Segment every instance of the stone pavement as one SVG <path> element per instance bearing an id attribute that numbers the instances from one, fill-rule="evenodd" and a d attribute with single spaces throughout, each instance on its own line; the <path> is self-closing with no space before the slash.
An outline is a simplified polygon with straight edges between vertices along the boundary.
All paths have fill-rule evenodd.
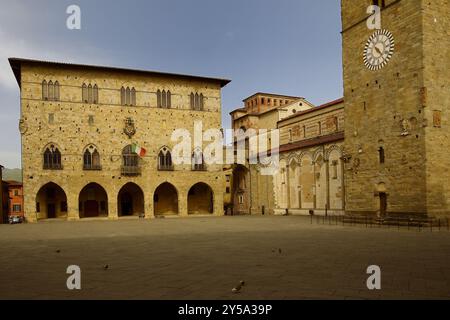
<path id="1" fill-rule="evenodd" d="M 219 218 L 201 218 L 105 221 L 57 222 L 10 226 L 0 225 L 0 299 L 319 299 L 383 299 L 450 298 L 450 232 L 413 231 L 375 228 L 333 226 L 310 224 L 310 219 L 303 217 L 223 217 Z M 79 265 L 82 270 L 82 291 L 69 291 L 66 287 L 68 265 Z M 382 291 L 369 291 L 366 286 L 368 265 L 379 265 L 382 270 Z M 243 279 L 246 284 L 239 294 L 232 293 L 232 289 Z"/>

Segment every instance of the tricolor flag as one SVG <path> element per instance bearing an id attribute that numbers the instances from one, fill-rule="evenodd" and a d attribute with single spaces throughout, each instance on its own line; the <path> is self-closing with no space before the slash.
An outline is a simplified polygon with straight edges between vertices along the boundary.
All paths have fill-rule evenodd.
<path id="1" fill-rule="evenodd" d="M 132 147 L 132 152 L 137 154 L 138 155 L 142 158 L 146 156 L 147 150 L 145 148 L 141 147 L 136 144 L 133 144 Z"/>

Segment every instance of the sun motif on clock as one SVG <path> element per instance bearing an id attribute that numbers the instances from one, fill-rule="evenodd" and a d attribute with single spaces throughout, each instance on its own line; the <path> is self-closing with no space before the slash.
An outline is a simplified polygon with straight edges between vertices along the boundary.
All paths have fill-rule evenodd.
<path id="1" fill-rule="evenodd" d="M 382 69 L 389 62 L 392 57 L 394 52 L 395 42 L 392 33 L 387 30 L 377 30 L 368 40 L 364 50 L 364 63 L 366 67 L 370 70 L 374 71 Z"/>

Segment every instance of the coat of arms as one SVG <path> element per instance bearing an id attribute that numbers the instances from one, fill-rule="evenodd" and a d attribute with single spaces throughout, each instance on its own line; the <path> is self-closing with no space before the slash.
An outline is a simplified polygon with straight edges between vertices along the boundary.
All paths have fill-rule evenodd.
<path id="1" fill-rule="evenodd" d="M 128 117 L 125 121 L 124 133 L 131 139 L 136 133 L 136 130 L 135 125 L 133 119 L 129 118 Z"/>

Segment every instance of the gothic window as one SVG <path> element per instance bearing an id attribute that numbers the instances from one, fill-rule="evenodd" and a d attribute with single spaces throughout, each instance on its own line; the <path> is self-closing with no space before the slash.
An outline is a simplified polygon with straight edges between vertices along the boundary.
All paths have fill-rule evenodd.
<path id="1" fill-rule="evenodd" d="M 45 79 L 42 83 L 42 99 L 44 100 L 55 101 L 59 101 L 60 97 L 60 86 L 58 81 L 54 82 L 50 80 L 48 83 Z"/>
<path id="2" fill-rule="evenodd" d="M 157 93 L 157 107 L 160 108 L 165 108 L 170 109 L 171 107 L 171 94 L 170 90 L 166 92 L 165 90 L 162 91 L 158 90 Z"/>
<path id="3" fill-rule="evenodd" d="M 166 90 L 163 90 L 162 95 L 162 99 L 161 108 L 165 108 L 167 105 L 167 97 Z"/>
<path id="4" fill-rule="evenodd" d="M 190 98 L 190 105 L 192 110 L 201 111 L 205 110 L 204 109 L 204 98 L 203 94 L 193 93 L 191 93 Z"/>
<path id="5" fill-rule="evenodd" d="M 136 106 L 136 89 L 133 87 L 129 88 L 131 87 L 124 88 L 126 87 L 122 87 L 121 90 L 121 105 L 126 106 Z"/>
<path id="6" fill-rule="evenodd" d="M 86 84 L 84 83 L 83 82 L 82 89 L 82 99 L 84 103 L 88 103 L 88 88 Z"/>
<path id="7" fill-rule="evenodd" d="M 97 104 L 99 100 L 98 97 L 98 86 L 95 84 L 93 88 L 93 103 L 96 104 Z"/>
<path id="8" fill-rule="evenodd" d="M 193 152 L 192 157 L 192 170 L 195 171 L 206 171 L 206 166 L 204 161 L 203 152 L 198 148 Z"/>
<path id="9" fill-rule="evenodd" d="M 163 147 L 160 151 L 158 157 L 158 170 L 163 171 L 168 171 L 173 170 L 173 166 L 171 154 L 170 150 L 166 147 Z"/>
<path id="10" fill-rule="evenodd" d="M 82 88 L 82 99 L 83 103 L 96 104 L 99 102 L 98 99 L 98 87 L 95 83 L 93 86 L 90 82 L 89 84 L 83 83 Z"/>
<path id="11" fill-rule="evenodd" d="M 100 161 L 100 155 L 96 148 L 92 145 L 90 145 L 90 146 L 86 148 L 83 157 L 83 169 L 86 170 L 101 170 Z"/>
<path id="12" fill-rule="evenodd" d="M 123 105 L 123 107 L 126 103 L 125 97 L 126 93 L 125 89 L 123 86 L 121 89 L 121 105 Z"/>
<path id="13" fill-rule="evenodd" d="M 60 170 L 62 169 L 61 160 L 61 154 L 58 148 L 54 145 L 50 145 L 45 151 L 44 154 L 44 169 L 49 170 Z"/>
<path id="14" fill-rule="evenodd" d="M 190 96 L 190 107 L 193 111 L 195 108 L 195 102 L 194 93 L 191 93 Z"/>
<path id="15" fill-rule="evenodd" d="M 54 100 L 54 86 L 52 81 L 50 80 L 48 84 L 48 100 Z"/>
<path id="16" fill-rule="evenodd" d="M 44 100 L 48 100 L 48 85 L 45 79 L 42 83 L 42 99 Z"/>
<path id="17" fill-rule="evenodd" d="M 132 87 L 131 90 L 131 97 L 130 101 L 131 99 L 130 104 L 132 106 L 136 106 L 136 91 L 134 87 Z"/>
<path id="18" fill-rule="evenodd" d="M 91 84 L 89 84 L 88 87 L 88 102 L 91 103 L 93 102 L 93 88 Z"/>
<path id="19" fill-rule="evenodd" d="M 170 108 L 172 107 L 171 102 L 171 91 L 169 91 L 171 90 L 167 91 L 167 103 L 166 108 Z"/>
<path id="20" fill-rule="evenodd" d="M 57 80 L 54 84 L 54 99 L 55 101 L 59 101 L 60 99 L 60 86 L 58 81 Z"/>
<path id="21" fill-rule="evenodd" d="M 131 101 L 131 91 L 129 87 L 127 87 L 126 91 L 126 95 L 125 102 L 126 100 L 126 105 L 130 105 Z"/>

